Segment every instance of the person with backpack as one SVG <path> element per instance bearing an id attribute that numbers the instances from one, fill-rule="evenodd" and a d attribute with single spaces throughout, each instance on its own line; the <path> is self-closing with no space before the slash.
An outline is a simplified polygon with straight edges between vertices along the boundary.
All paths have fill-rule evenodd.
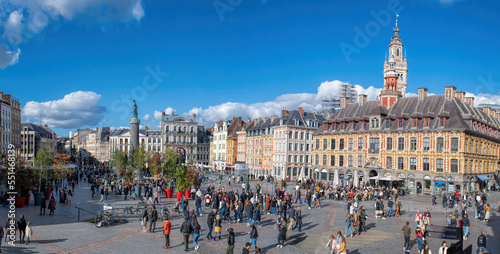
<path id="1" fill-rule="evenodd" d="M 250 238 L 250 243 L 254 245 L 255 249 L 257 248 L 257 239 L 259 235 L 258 236 L 258 232 L 257 229 L 255 225 L 251 225 L 251 231 L 249 232 Z"/>
<path id="2" fill-rule="evenodd" d="M 184 251 L 188 251 L 189 237 L 191 234 L 193 230 L 193 229 L 189 221 L 189 217 L 185 217 L 185 219 L 183 223 L 181 224 L 180 231 L 183 235 L 184 244 L 185 246 Z"/>
<path id="3" fill-rule="evenodd" d="M 484 235 L 484 231 L 481 231 L 481 235 L 478 237 L 477 244 L 478 248 L 478 252 L 481 253 L 485 252 L 486 244 L 486 236 Z"/>
<path id="4" fill-rule="evenodd" d="M 298 232 L 301 232 L 302 224 L 302 220 L 301 207 L 297 207 L 297 209 L 295 213 L 295 226 L 291 229 L 294 230 L 298 227 Z"/>
<path id="5" fill-rule="evenodd" d="M 154 233 L 156 225 L 156 222 L 158 218 L 158 213 L 154 205 L 153 204 L 152 209 L 150 216 L 150 223 L 149 232 L 150 232 Z"/>

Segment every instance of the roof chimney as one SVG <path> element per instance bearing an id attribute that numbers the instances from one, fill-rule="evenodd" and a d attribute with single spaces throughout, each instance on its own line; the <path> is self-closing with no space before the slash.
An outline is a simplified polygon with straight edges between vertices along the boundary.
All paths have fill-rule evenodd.
<path id="1" fill-rule="evenodd" d="M 456 92 L 456 96 L 459 100 L 464 101 L 465 96 L 465 92 L 463 91 L 459 91 L 461 92 Z"/>
<path id="2" fill-rule="evenodd" d="M 367 100 L 367 95 L 365 94 L 360 94 L 358 97 L 358 101 L 360 105 L 363 105 Z"/>
<path id="3" fill-rule="evenodd" d="M 427 95 L 427 93 L 428 89 L 423 87 L 419 88 L 418 89 L 418 98 L 419 100 L 423 100 Z"/>
<path id="4" fill-rule="evenodd" d="M 345 108 L 345 107 L 349 102 L 349 97 L 344 97 L 340 98 L 340 106 L 341 108 Z"/>
<path id="5" fill-rule="evenodd" d="M 448 99 L 453 99 L 455 96 L 456 91 L 456 87 L 452 86 L 445 86 L 445 98 Z"/>
<path id="6" fill-rule="evenodd" d="M 466 103 L 473 107 L 474 105 L 473 106 L 474 102 L 474 97 L 464 97 Z"/>
<path id="7" fill-rule="evenodd" d="M 304 112 L 303 107 L 298 107 L 298 110 L 302 117 L 303 115 L 304 117 Z"/>
<path id="8" fill-rule="evenodd" d="M 281 116 L 283 117 L 287 115 L 288 111 L 287 112 L 286 107 L 283 107 L 282 111 L 281 112 Z"/>
<path id="9" fill-rule="evenodd" d="M 488 116 L 490 113 L 491 108 L 489 107 L 484 107 L 483 110 L 483 112 L 487 114 Z"/>

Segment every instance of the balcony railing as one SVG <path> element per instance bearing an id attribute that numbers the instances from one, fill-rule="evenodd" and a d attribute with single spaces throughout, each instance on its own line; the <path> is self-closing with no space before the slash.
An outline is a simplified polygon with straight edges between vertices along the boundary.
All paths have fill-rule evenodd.
<path id="1" fill-rule="evenodd" d="M 372 148 L 374 149 L 370 148 L 369 151 L 370 154 L 378 154 L 379 152 L 379 148 Z"/>

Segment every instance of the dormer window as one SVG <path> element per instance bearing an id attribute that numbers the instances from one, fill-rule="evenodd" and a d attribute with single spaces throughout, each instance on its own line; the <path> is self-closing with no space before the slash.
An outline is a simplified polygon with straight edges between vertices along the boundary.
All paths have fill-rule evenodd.
<path id="1" fill-rule="evenodd" d="M 350 127 L 348 128 L 353 129 L 354 127 L 354 123 L 352 120 L 350 123 Z"/>
<path id="2" fill-rule="evenodd" d="M 445 125 L 445 117 L 440 117 L 439 120 L 439 127 L 444 127 Z"/>
<path id="3" fill-rule="evenodd" d="M 418 119 L 417 118 L 413 118 L 412 121 L 412 127 L 415 127 L 413 128 L 417 127 L 418 121 Z"/>
<path id="4" fill-rule="evenodd" d="M 345 130 L 345 122 L 342 122 L 341 126 L 341 130 Z"/>
<path id="5" fill-rule="evenodd" d="M 429 127 L 429 125 L 430 121 L 428 117 L 427 117 L 425 118 L 424 119 L 424 127 Z"/>
<path id="6" fill-rule="evenodd" d="M 389 129 L 390 127 L 390 125 L 391 119 L 386 119 L 385 122 L 385 128 Z"/>
<path id="7" fill-rule="evenodd" d="M 380 124 L 379 121 L 380 121 L 378 117 L 373 117 L 373 119 L 372 117 L 370 121 L 371 123 L 371 128 L 377 128 L 381 127 L 378 125 Z"/>
<path id="8" fill-rule="evenodd" d="M 364 121 L 360 121 L 360 129 L 364 129 L 364 124 L 365 122 Z"/>
<path id="9" fill-rule="evenodd" d="M 398 128 L 403 128 L 404 124 L 404 119 L 403 118 L 399 118 L 398 121 Z"/>

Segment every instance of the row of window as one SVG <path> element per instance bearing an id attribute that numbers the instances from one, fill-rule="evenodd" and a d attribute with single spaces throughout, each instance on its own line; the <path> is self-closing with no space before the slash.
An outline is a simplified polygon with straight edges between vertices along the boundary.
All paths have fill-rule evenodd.
<path id="1" fill-rule="evenodd" d="M 424 151 L 429 151 L 431 147 L 431 138 L 423 138 L 423 142 L 421 148 L 417 142 L 417 138 L 410 138 L 409 146 L 405 144 L 405 137 L 401 137 L 397 139 L 397 150 L 401 151 L 408 148 L 410 151 L 414 151 L 422 149 Z M 356 146 L 355 145 L 353 137 L 348 139 L 347 149 L 352 151 L 355 147 L 359 150 L 363 149 L 363 138 L 358 138 Z M 459 145 L 459 138 L 450 138 L 450 152 L 457 152 Z M 379 146 L 379 138 L 370 138 L 369 149 L 378 152 Z M 444 151 L 444 145 L 445 141 L 444 138 L 436 138 L 435 150 L 439 152 Z M 387 138 L 386 146 L 386 150 L 393 150 L 394 142 L 393 138 Z M 338 150 L 345 150 L 345 139 L 339 139 L 338 146 Z M 337 148 L 336 144 L 336 139 L 330 139 L 330 150 L 334 150 Z M 323 138 L 323 144 L 322 149 L 327 151 L 328 147 L 328 140 Z M 320 139 L 316 139 L 315 149 L 320 149 Z"/>
<path id="2" fill-rule="evenodd" d="M 324 129 L 325 131 L 329 130 L 330 131 L 338 130 L 342 131 L 347 130 L 353 130 L 358 126 L 360 130 L 365 129 L 367 121 L 346 121 L 348 122 L 332 123 L 324 123 Z M 398 118 L 397 120 L 389 119 L 384 119 L 385 128 L 388 129 L 390 128 L 393 121 L 397 121 L 397 128 L 401 128 L 405 127 L 407 120 L 403 118 Z M 368 126 L 372 129 L 376 129 L 380 128 L 380 123 L 381 121 L 379 117 L 372 117 L 370 120 L 370 125 Z M 418 127 L 419 118 L 411 118 L 410 123 L 410 127 L 414 128 Z M 425 117 L 422 119 L 423 123 L 423 127 L 429 127 L 432 120 L 430 117 Z M 446 117 L 439 117 L 438 121 L 438 127 L 444 127 L 446 123 Z"/>

